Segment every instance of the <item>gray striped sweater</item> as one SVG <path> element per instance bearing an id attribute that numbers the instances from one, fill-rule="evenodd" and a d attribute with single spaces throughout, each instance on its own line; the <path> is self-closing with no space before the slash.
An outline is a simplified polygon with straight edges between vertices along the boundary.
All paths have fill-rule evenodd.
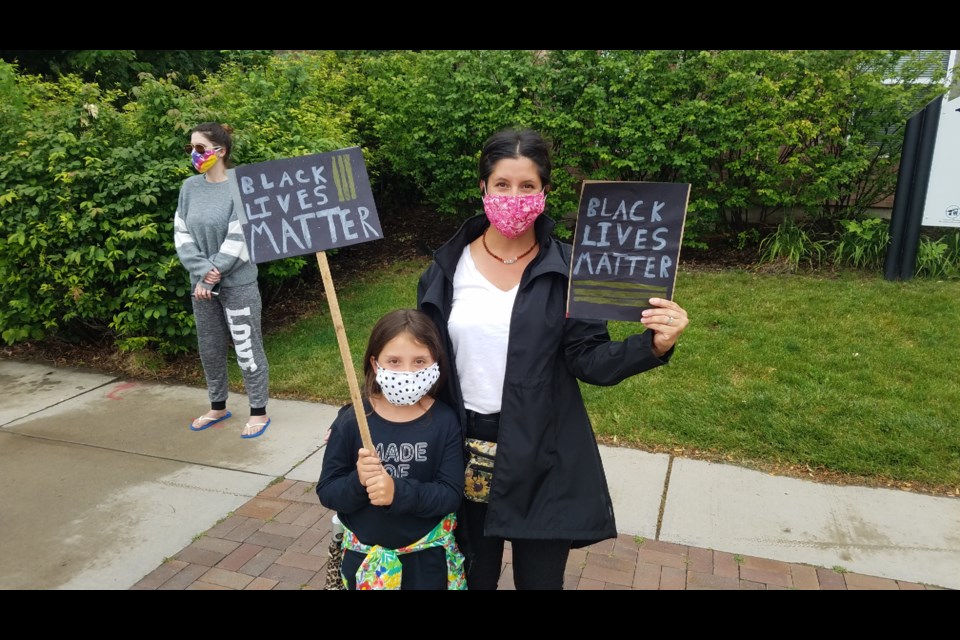
<path id="1" fill-rule="evenodd" d="M 221 287 L 239 286 L 257 281 L 258 271 L 256 264 L 250 261 L 240 222 L 235 211 L 229 180 L 218 183 L 207 182 L 203 173 L 186 179 L 181 186 L 174 222 L 174 240 L 179 259 L 190 275 L 191 285 L 195 287 L 214 266 L 222 273 Z"/>

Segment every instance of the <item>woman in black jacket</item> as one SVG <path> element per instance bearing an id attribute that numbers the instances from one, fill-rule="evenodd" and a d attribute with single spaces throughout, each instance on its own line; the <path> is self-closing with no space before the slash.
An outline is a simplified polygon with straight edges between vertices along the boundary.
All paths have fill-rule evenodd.
<path id="1" fill-rule="evenodd" d="M 485 213 L 467 220 L 449 241 L 440 248 L 418 282 L 418 305 L 436 324 L 455 363 L 443 399 L 459 410 L 465 437 L 468 470 L 458 536 L 467 561 L 468 589 L 495 589 L 499 580 L 505 539 L 511 541 L 516 589 L 561 589 L 569 550 L 617 536 L 613 510 L 595 437 L 577 382 L 608 386 L 668 362 L 677 340 L 688 324 L 687 313 L 673 301 L 654 298 L 640 319 L 647 329 L 622 341 L 611 341 L 605 321 L 566 318 L 566 305 L 571 246 L 552 237 L 554 222 L 542 214 L 552 166 L 547 142 L 534 130 L 499 131 L 486 141 L 479 162 L 479 182 Z"/>

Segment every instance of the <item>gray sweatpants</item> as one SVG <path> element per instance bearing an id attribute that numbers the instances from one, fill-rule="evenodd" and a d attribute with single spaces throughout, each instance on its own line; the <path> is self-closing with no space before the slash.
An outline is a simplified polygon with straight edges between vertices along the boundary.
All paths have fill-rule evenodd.
<path id="1" fill-rule="evenodd" d="M 198 338 L 199 353 L 207 384 L 210 402 L 225 402 L 228 396 L 228 348 L 233 343 L 251 409 L 265 408 L 268 400 L 269 368 L 263 345 L 261 326 L 261 300 L 258 284 L 254 282 L 246 285 L 220 288 L 220 294 L 207 301 L 192 299 Z"/>

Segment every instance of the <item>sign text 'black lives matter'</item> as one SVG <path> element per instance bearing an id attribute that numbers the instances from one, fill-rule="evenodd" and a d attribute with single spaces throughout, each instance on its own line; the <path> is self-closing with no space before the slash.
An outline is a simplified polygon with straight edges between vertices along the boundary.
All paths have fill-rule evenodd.
<path id="1" fill-rule="evenodd" d="M 691 184 L 672 183 L 613 181 L 584 181 L 582 190 L 573 245 L 567 312 L 569 317 L 631 321 L 640 321 L 640 310 L 649 306 L 649 298 L 654 297 L 672 299 Z"/>
<path id="2" fill-rule="evenodd" d="M 238 166 L 230 172 L 233 192 L 251 261 L 259 263 L 382 239 L 382 231 L 362 153 L 358 146 L 330 152 Z"/>

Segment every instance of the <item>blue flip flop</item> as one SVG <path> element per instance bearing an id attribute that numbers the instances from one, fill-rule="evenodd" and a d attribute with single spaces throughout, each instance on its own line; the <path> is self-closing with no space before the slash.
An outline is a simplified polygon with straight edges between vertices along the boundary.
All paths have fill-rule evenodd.
<path id="1" fill-rule="evenodd" d="M 269 426 L 273 419 L 268 419 L 266 423 L 262 423 L 254 425 L 247 423 L 244 428 L 255 427 L 262 427 L 256 433 L 248 435 L 241 434 L 241 438 L 250 439 L 258 437 L 264 433 Z"/>
<path id="2" fill-rule="evenodd" d="M 188 426 L 193 431 L 202 431 L 219 422 L 227 419 L 233 416 L 229 410 L 225 415 L 219 418 L 211 418 L 204 416 L 200 416 L 197 420 L 208 421 L 206 424 L 204 424 L 198 428 L 195 428 L 192 423 Z"/>

